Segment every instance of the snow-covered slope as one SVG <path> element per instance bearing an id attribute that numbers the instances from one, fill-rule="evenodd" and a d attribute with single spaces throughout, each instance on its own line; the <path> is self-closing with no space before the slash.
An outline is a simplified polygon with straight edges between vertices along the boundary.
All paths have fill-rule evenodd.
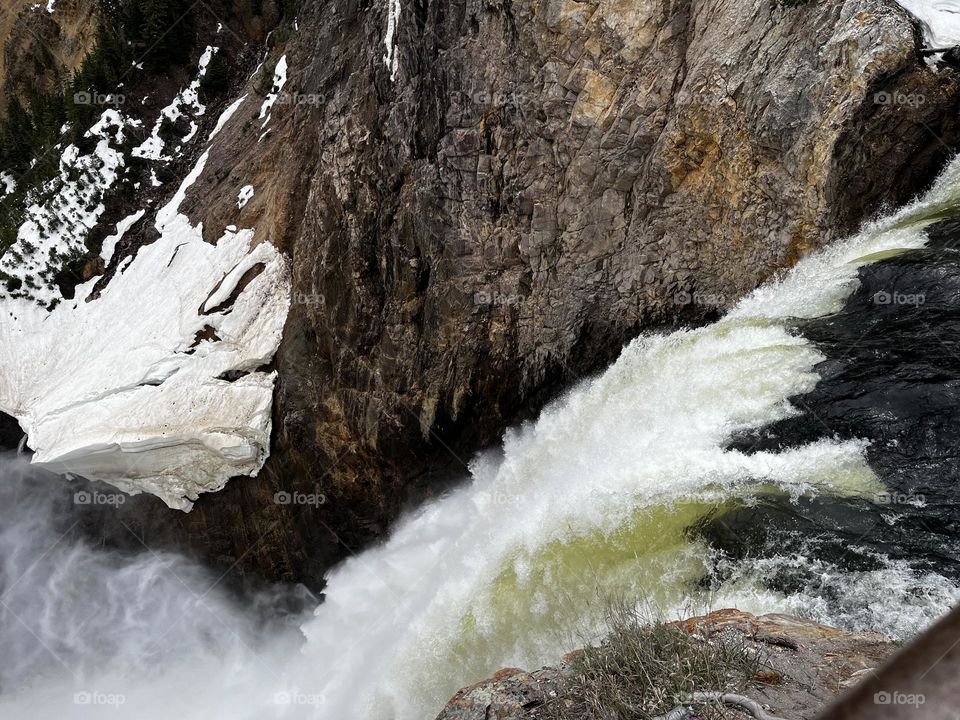
<path id="1" fill-rule="evenodd" d="M 279 345 L 290 302 L 289 261 L 269 242 L 259 241 L 253 230 L 228 227 L 215 244 L 204 241 L 202 229 L 181 212 L 181 205 L 204 168 L 217 141 L 213 138 L 242 103 L 243 97 L 224 111 L 206 149 L 170 201 L 151 217 L 160 238 L 124 258 L 108 284 L 94 292 L 99 277 L 77 287 L 74 300 L 64 300 L 49 282 L 28 296 L 0 295 L 0 410 L 16 417 L 27 434 L 37 464 L 111 483 L 130 493 L 145 491 L 158 495 L 171 507 L 189 510 L 199 493 L 220 490 L 231 476 L 256 474 L 269 454 L 274 373 L 265 369 Z M 36 263 L 41 266 L 45 257 L 81 244 L 102 211 L 97 195 L 114 180 L 123 159 L 110 148 L 127 122 L 117 110 L 107 110 L 93 133 L 102 138 L 92 158 L 86 161 L 96 182 L 86 184 L 90 198 L 82 194 L 65 169 L 62 179 L 63 191 L 47 200 L 39 199 L 19 234 L 38 250 Z M 105 242 L 101 255 L 110 261 L 120 238 L 150 210 L 134 208 Z M 25 263 L 9 253 L 4 258 L 5 270 L 23 273 Z M 74 146 L 63 149 L 62 167 L 78 163 Z M 40 222 L 49 218 L 63 218 L 61 223 Z M 167 161 L 158 152 L 155 162 Z"/>
<path id="2" fill-rule="evenodd" d="M 29 298 L 45 305 L 56 302 L 59 295 L 53 283 L 53 276 L 57 263 L 84 249 L 84 242 L 104 211 L 102 200 L 105 194 L 116 182 L 124 160 L 119 148 L 124 139 L 125 130 L 138 124 L 114 109 L 105 110 L 100 119 L 86 134 L 97 141 L 96 148 L 86 156 L 73 144 L 64 147 L 59 162 L 60 174 L 46 183 L 26 212 L 26 220 L 19 228 L 16 243 L 0 259 L 0 271 L 22 283 L 14 295 Z"/>

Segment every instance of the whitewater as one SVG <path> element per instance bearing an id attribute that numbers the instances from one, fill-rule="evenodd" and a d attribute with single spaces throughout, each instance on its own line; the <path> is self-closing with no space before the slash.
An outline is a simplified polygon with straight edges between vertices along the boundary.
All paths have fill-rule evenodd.
<path id="1" fill-rule="evenodd" d="M 401 519 L 386 542 L 354 556 L 329 572 L 323 600 L 307 617 L 276 618 L 284 590 L 242 604 L 202 567 L 168 553 L 116 554 L 92 547 L 69 532 L 69 508 L 48 491 L 58 480 L 28 468 L 25 458 L 4 458 L 0 494 L 0 638 L 8 652 L 0 677 L 0 718 L 293 718 L 399 720 L 434 717 L 457 689 L 506 667 L 537 668 L 603 634 L 603 602 L 612 595 L 639 603 L 646 611 L 672 617 L 729 605 L 753 612 L 787 611 L 848 627 L 865 627 L 909 638 L 960 599 L 960 587 L 938 575 L 892 561 L 880 570 L 834 578 L 833 591 L 841 596 L 840 611 L 814 595 L 777 593 L 762 585 L 763 562 L 756 563 L 710 592 L 700 583 L 718 560 L 708 546 L 687 530 L 706 516 L 749 504 L 760 494 L 873 498 L 885 488 L 864 461 L 868 438 L 828 439 L 781 452 L 745 452 L 727 449 L 732 438 L 799 413 L 788 399 L 815 388 L 821 352 L 792 328 L 793 320 L 835 314 L 856 286 L 859 267 L 926 244 L 925 228 L 953 212 L 960 197 L 960 161 L 954 161 L 925 196 L 899 211 L 867 224 L 857 235 L 808 256 L 781 277 L 744 298 L 722 320 L 703 327 L 643 335 L 629 344 L 611 368 L 571 390 L 544 410 L 536 422 L 506 432 L 502 446 L 480 454 L 471 462 L 470 476 L 446 496 Z"/>

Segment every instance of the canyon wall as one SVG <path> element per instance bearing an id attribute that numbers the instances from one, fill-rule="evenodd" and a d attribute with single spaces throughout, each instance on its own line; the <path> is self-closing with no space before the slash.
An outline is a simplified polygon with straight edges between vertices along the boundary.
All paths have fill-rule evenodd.
<path id="1" fill-rule="evenodd" d="M 292 258 L 292 302 L 280 348 L 268 369 L 277 372 L 271 455 L 259 476 L 234 479 L 220 492 L 200 496 L 189 515 L 169 510 L 153 496 L 137 496 L 116 509 L 91 507 L 86 525 L 108 542 L 192 548 L 226 570 L 317 584 L 325 567 L 382 535 L 399 511 L 466 476 L 473 451 L 496 442 L 505 428 L 575 381 L 606 366 L 629 338 L 646 329 L 709 319 L 806 252 L 849 232 L 883 206 L 900 204 L 930 183 L 957 141 L 960 84 L 955 70 L 931 67 L 920 57 L 920 33 L 893 0 L 784 3 L 777 0 L 692 1 L 459 0 L 409 3 L 306 0 L 268 36 L 263 58 L 249 48 L 235 54 L 230 101 L 244 93 L 251 97 L 225 127 L 179 208 L 215 243 L 226 226 L 249 228 Z M 287 78 L 263 133 L 261 104 L 280 66 Z M 119 250 L 130 255 L 152 238 L 145 234 Z M 203 148 L 196 145 L 182 160 L 184 172 Z M 237 194 L 249 185 L 255 191 L 244 203 Z M 204 137 L 218 112 L 201 122 Z"/>

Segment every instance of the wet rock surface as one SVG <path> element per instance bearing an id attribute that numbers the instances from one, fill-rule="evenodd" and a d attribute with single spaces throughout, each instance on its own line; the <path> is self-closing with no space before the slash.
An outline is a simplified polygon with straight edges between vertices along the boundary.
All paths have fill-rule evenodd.
<path id="1" fill-rule="evenodd" d="M 928 247 L 864 266 L 859 273 L 859 287 L 838 314 L 798 324 L 796 330 L 814 342 L 827 358 L 815 369 L 822 379 L 811 393 L 791 399 L 799 414 L 737 440 L 731 447 L 747 452 L 780 451 L 826 438 L 867 439 L 866 460 L 886 488 L 875 497 L 798 499 L 766 497 L 753 507 L 740 509 L 706 524 L 705 534 L 715 547 L 738 559 L 770 553 L 803 556 L 808 569 L 819 561 L 851 572 L 876 570 L 889 560 L 911 564 L 918 576 L 930 570 L 955 580 L 960 576 L 957 518 L 960 465 L 954 441 L 960 403 L 960 355 L 957 299 L 960 295 L 960 221 L 947 220 L 930 227 Z M 801 568 L 782 568 L 766 579 L 771 587 L 790 592 L 821 582 Z"/>
<path id="2" fill-rule="evenodd" d="M 18 446 L 23 437 L 23 432 L 19 424 L 16 419 L 4 413 L 0 412 L 0 451 L 7 450 L 13 450 Z"/>

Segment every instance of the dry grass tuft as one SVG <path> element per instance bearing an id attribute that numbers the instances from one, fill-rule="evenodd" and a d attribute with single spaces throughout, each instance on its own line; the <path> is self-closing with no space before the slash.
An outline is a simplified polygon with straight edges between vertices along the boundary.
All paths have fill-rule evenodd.
<path id="1" fill-rule="evenodd" d="M 661 622 L 650 623 L 643 621 L 634 609 L 622 603 L 611 606 L 608 620 L 609 634 L 600 646 L 588 647 L 573 660 L 571 677 L 557 688 L 557 697 L 542 708 L 539 717 L 561 720 L 576 718 L 584 720 L 648 720 L 664 714 L 681 704 L 694 692 L 729 692 L 742 689 L 764 666 L 764 659 L 736 632 L 707 639 Z M 705 717 L 721 717 L 720 708 L 703 707 L 700 714 Z"/>

